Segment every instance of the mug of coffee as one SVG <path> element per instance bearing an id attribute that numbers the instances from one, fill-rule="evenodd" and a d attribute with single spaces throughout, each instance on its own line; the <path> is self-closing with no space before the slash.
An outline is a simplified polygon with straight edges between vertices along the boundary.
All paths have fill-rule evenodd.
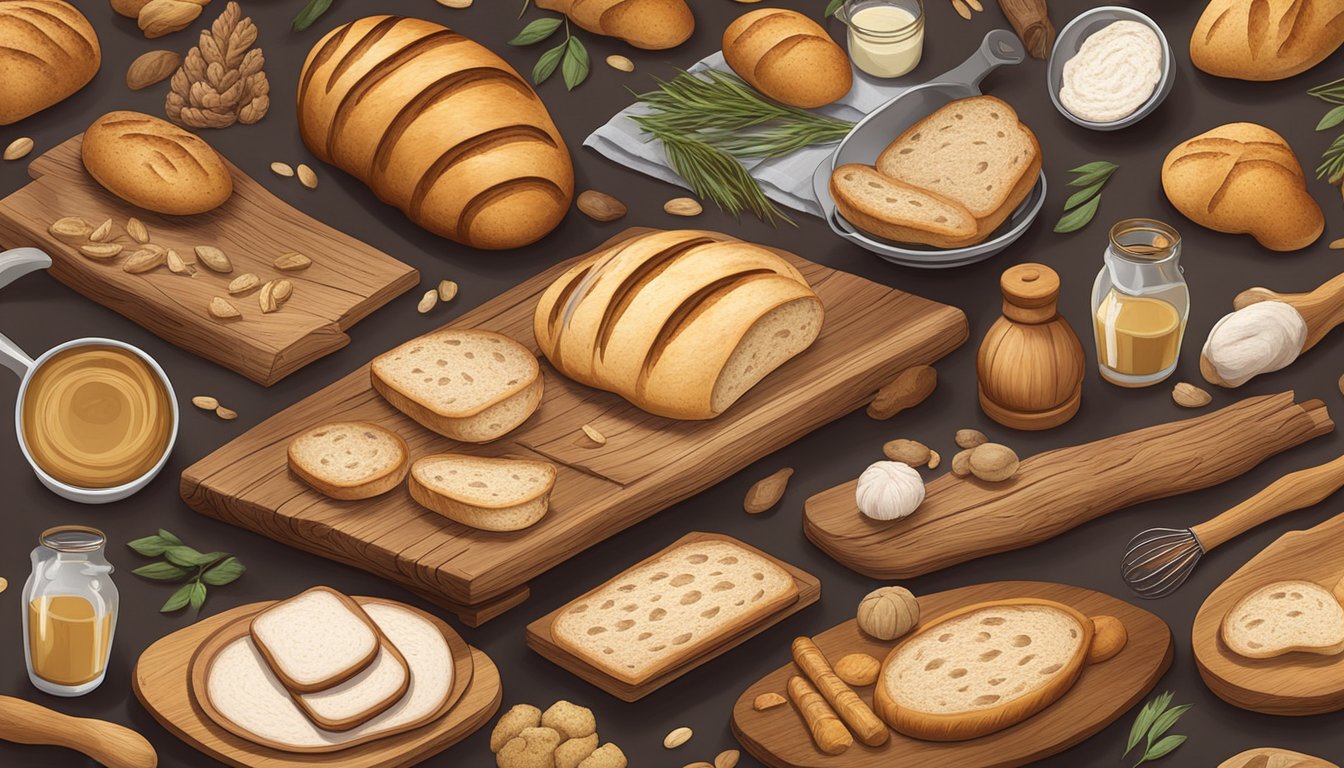
<path id="1" fill-rule="evenodd" d="M 42 483 L 57 495 L 83 503 L 106 503 L 126 498 L 148 484 L 165 465 L 175 443 L 180 418 L 175 393 L 164 371 L 148 354 L 129 344 L 106 338 L 82 338 L 63 343 L 33 359 L 9 339 L 0 334 L 0 363 L 21 378 L 15 410 L 16 432 L 21 451 Z M 50 256 L 34 248 L 19 248 L 0 253 L 0 288 L 26 273 L 51 266 Z"/>

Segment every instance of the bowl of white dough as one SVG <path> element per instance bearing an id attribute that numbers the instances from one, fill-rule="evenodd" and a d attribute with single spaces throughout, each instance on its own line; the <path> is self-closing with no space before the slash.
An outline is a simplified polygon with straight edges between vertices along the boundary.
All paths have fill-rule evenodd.
<path id="1" fill-rule="evenodd" d="M 1133 125 L 1156 110 L 1171 90 L 1174 78 L 1171 49 L 1161 29 L 1150 17 L 1136 10 L 1115 6 L 1103 6 L 1088 10 L 1073 19 L 1059 33 L 1053 47 L 1047 71 L 1049 94 L 1056 108 L 1072 122 L 1092 130 L 1110 131 Z"/>

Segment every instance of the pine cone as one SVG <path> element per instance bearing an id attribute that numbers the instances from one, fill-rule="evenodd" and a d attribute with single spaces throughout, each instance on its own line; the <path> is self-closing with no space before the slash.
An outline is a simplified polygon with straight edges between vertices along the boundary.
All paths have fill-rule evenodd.
<path id="1" fill-rule="evenodd" d="M 269 85 L 264 69 L 264 55 L 261 49 L 252 47 L 257 37 L 257 29 L 250 18 L 243 18 L 238 3 L 229 1 L 224 11 L 200 37 L 198 45 L 192 48 L 173 77 L 165 105 L 166 116 L 175 123 L 194 128 L 225 128 L 237 122 L 252 124 L 263 118 L 269 107 Z"/>

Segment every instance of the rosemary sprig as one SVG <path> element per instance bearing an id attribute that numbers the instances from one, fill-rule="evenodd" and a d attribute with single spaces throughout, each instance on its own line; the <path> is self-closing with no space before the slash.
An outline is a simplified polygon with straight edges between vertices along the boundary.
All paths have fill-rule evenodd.
<path id="1" fill-rule="evenodd" d="M 1324 115 L 1316 127 L 1317 132 L 1333 128 L 1344 122 L 1344 77 L 1312 88 L 1308 91 L 1308 95 L 1335 106 Z M 1333 185 L 1344 179 L 1344 135 L 1339 135 L 1322 155 L 1322 161 L 1316 168 L 1317 178 L 1326 180 Z"/>
<path id="2" fill-rule="evenodd" d="M 699 139 L 646 127 L 647 131 L 661 142 L 672 169 L 689 184 L 697 196 L 712 201 L 722 210 L 737 218 L 747 208 L 759 218 L 771 224 L 780 221 L 797 225 L 765 195 L 757 182 L 736 158 L 724 151 Z"/>
<path id="3" fill-rule="evenodd" d="M 127 543 L 129 547 L 139 554 L 149 557 L 161 557 L 165 559 L 137 567 L 132 573 L 156 581 L 186 581 L 172 594 L 159 611 L 167 614 L 190 605 L 198 612 L 207 596 L 207 586 L 223 586 L 238 579 L 246 570 L 242 563 L 228 553 L 220 552 L 202 553 L 184 544 L 181 539 L 165 529 L 159 529 L 157 534 L 136 539 Z"/>
<path id="4" fill-rule="evenodd" d="M 1170 707 L 1173 694 L 1168 690 L 1143 706 L 1131 729 L 1124 756 L 1128 756 L 1141 741 L 1144 743 L 1144 752 L 1134 768 L 1148 762 L 1154 761 L 1171 753 L 1185 742 L 1187 737 L 1180 735 L 1165 735 L 1181 716 L 1193 706 L 1189 704 Z"/>

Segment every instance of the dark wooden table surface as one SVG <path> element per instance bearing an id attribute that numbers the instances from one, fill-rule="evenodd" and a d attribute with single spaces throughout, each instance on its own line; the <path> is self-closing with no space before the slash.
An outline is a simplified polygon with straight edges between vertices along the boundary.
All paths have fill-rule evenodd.
<path id="1" fill-rule="evenodd" d="M 1039 220 L 1012 249 L 987 263 L 949 272 L 922 272 L 891 266 L 833 236 L 821 221 L 803 217 L 797 230 L 732 219 L 712 211 L 689 223 L 788 248 L 815 260 L 961 307 L 970 315 L 973 340 L 939 366 L 941 386 L 926 404 L 887 423 L 853 413 L 706 492 L 578 556 L 535 584 L 532 600 L 502 618 L 463 635 L 501 665 L 506 706 L 567 698 L 596 709 L 602 738 L 618 742 L 639 768 L 683 765 L 735 746 L 727 726 L 731 706 L 741 690 L 788 659 L 788 641 L 850 618 L 860 597 L 876 585 L 829 560 L 803 538 L 799 518 L 805 497 L 855 476 L 893 437 L 919 438 L 950 456 L 954 429 L 979 427 L 1026 455 L 1189 415 L 1170 403 L 1170 382 L 1198 380 L 1198 351 L 1208 330 L 1238 292 L 1257 283 L 1281 290 L 1308 290 L 1344 269 L 1344 258 L 1324 245 L 1344 233 L 1339 190 L 1314 180 L 1309 187 L 1326 212 L 1327 229 L 1319 244 L 1296 254 L 1263 251 L 1250 239 L 1206 232 L 1180 217 L 1161 195 L 1159 163 L 1173 144 L 1223 122 L 1255 120 L 1284 134 L 1309 170 L 1333 136 L 1312 130 L 1325 107 L 1305 94 L 1309 87 L 1344 74 L 1344 54 L 1290 81 L 1256 84 L 1210 78 L 1190 67 L 1186 44 L 1203 2 L 1129 2 L 1159 20 L 1176 51 L 1176 86 L 1162 108 L 1135 127 L 1118 133 L 1092 133 L 1067 121 L 1049 104 L 1043 62 L 1033 61 L 992 74 L 984 89 L 1012 103 L 1041 138 L 1052 193 Z M 614 40 L 582 34 L 595 60 L 591 77 L 572 93 L 556 78 L 539 89 L 574 151 L 578 186 L 615 193 L 631 207 L 626 220 L 604 226 L 573 212 L 557 231 L 534 247 L 513 253 L 473 252 L 420 231 L 351 178 L 318 164 L 321 187 L 311 192 L 266 170 L 272 161 L 313 162 L 299 140 L 292 109 L 295 84 L 306 50 L 329 28 L 365 13 L 393 11 L 451 24 L 529 72 L 540 50 L 508 48 L 522 0 L 478 0 L 471 10 L 447 10 L 428 0 L 336 1 L 330 12 L 305 34 L 287 28 L 301 0 L 251 0 L 243 6 L 259 25 L 274 101 L 262 123 L 207 133 L 207 139 L 234 162 L 298 208 L 420 268 L 427 288 L 448 277 L 462 285 L 456 302 L 427 316 L 415 313 L 418 292 L 406 295 L 352 329 L 352 345 L 267 389 L 171 346 L 40 274 L 6 288 L 0 302 L 0 330 L 33 354 L 68 339 L 101 333 L 142 347 L 163 364 L 184 403 L 192 394 L 213 394 L 241 415 L 227 424 L 185 406 L 177 451 L 160 477 L 135 498 L 103 507 L 78 506 L 46 492 L 28 470 L 12 437 L 0 438 L 0 572 L 11 584 L 0 598 L 0 690 L 73 714 L 110 719 L 138 729 L 155 744 L 164 766 L 199 766 L 209 761 L 160 728 L 130 693 L 130 668 L 147 644 L 193 620 L 156 611 L 172 589 L 129 574 L 139 562 L 123 542 L 165 526 L 198 547 L 235 552 L 250 569 L 236 584 L 211 591 L 205 615 L 250 601 L 288 596 L 315 584 L 426 605 L 398 588 L 347 566 L 303 554 L 192 513 L 177 497 L 181 470 L 243 431 L 392 346 L 473 307 L 565 256 L 580 253 L 626 225 L 684 226 L 661 211 L 661 203 L 682 191 L 616 166 L 579 146 L 586 135 L 630 101 L 630 94 L 718 49 L 722 29 L 747 6 L 723 0 L 692 0 L 699 26 L 691 41 L 672 52 L 637 52 Z M 974 362 L 977 342 L 998 315 L 997 275 L 1010 264 L 1033 259 L 1053 266 L 1063 279 L 1062 311 L 1081 335 L 1092 360 L 1087 300 L 1110 224 L 1121 217 L 1151 215 L 1180 228 L 1193 307 L 1176 380 L 1144 390 L 1122 390 L 1088 370 L 1081 412 L 1071 423 L 1041 434 L 1010 433 L 984 418 L 976 404 Z M 524 625 L 691 530 L 721 531 L 743 539 L 820 576 L 823 601 L 635 705 L 620 703 L 525 649 Z M 108 532 L 122 605 L 108 678 L 99 690 L 73 701 L 41 695 L 27 681 L 23 660 L 20 593 L 37 533 L 62 522 L 95 525 Z M 1210 766 L 1247 747 L 1280 745 L 1343 761 L 1338 714 L 1289 720 L 1240 711 L 1216 699 L 1200 682 L 1190 651 L 1189 628 L 1201 600 L 1226 576 L 1284 531 L 1313 525 L 1344 509 L 1344 495 L 1245 535 L 1210 555 L 1178 595 L 1146 605 L 1169 623 L 1176 639 L 1176 663 L 1158 686 L 1195 705 L 1174 730 L 1191 738 L 1165 765 Z M 1249 475 L 1213 489 L 1116 513 L 1035 548 L 979 560 L 907 583 L 917 593 L 1001 579 L 1041 579 L 1080 585 L 1128 599 L 1117 565 L 1127 539 L 1145 527 L 1190 525 L 1231 506 L 1286 472 L 1323 462 L 1344 451 L 1344 438 L 1333 434 L 1271 460 Z M 135 93 L 123 85 L 130 60 L 150 48 L 189 48 L 194 31 L 149 42 L 101 0 L 81 0 L 103 42 L 103 70 L 88 88 L 55 108 L 0 131 L 0 146 L 24 134 L 50 149 L 108 110 L 128 108 L 161 114 L 163 87 Z M 1235 394 L 1215 391 L 1215 407 L 1245 395 L 1296 389 L 1300 398 L 1321 398 L 1344 417 L 1337 380 L 1344 371 L 1343 333 L 1329 338 L 1287 371 L 1258 378 Z M 947 0 L 929 0 L 926 57 L 909 81 L 925 80 L 960 63 L 989 29 L 1007 26 L 992 2 L 970 22 L 957 18 Z M 1074 235 L 1053 234 L 1071 168 L 1096 158 L 1118 163 L 1094 224 Z M 1120 765 L 1132 712 L 1094 738 L 1041 764 L 1055 768 Z M 783 465 L 797 470 L 781 508 L 753 518 L 740 509 L 748 485 Z M 0 765 L 79 766 L 89 761 L 60 750 L 0 744 Z M 486 729 L 425 765 L 491 765 Z M 0 163 L 0 195 L 26 183 L 24 162 Z M 683 724 L 696 730 L 691 744 L 669 754 L 660 747 L 663 734 Z M 1058 28 L 1092 2 L 1055 0 L 1051 12 Z M 609 53 L 626 53 L 639 65 L 632 75 L 602 65 Z M 819 16 L 824 0 L 775 2 Z M 11 406 L 18 381 L 0 377 L 0 403 Z M 222 12 L 222 0 L 206 8 L 205 19 Z"/>

